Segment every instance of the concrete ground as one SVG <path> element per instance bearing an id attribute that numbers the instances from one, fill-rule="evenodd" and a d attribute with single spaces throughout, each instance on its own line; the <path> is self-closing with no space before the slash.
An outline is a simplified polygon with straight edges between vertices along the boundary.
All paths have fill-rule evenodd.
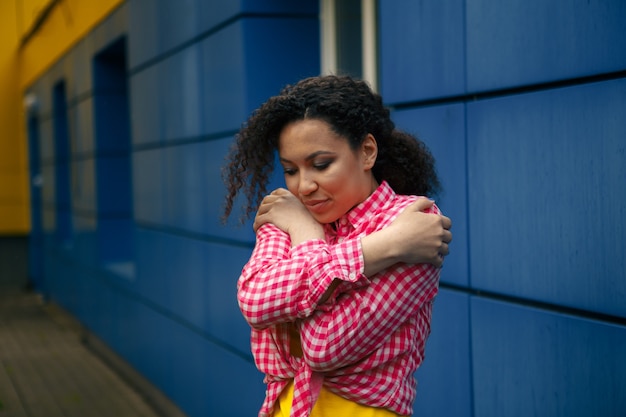
<path id="1" fill-rule="evenodd" d="M 3 284 L 0 288 L 0 417 L 126 417 L 162 417 L 166 414 L 156 410 L 143 395 L 109 366 L 81 341 L 82 337 L 71 320 L 43 303 L 38 295 Z"/>
<path id="2" fill-rule="evenodd" d="M 28 290 L 27 270 L 28 238 L 23 236 L 10 237 L 2 236 L 0 240 L 0 417 L 185 417 L 183 413 L 165 396 L 94 336 L 90 334 L 70 315 L 53 303 L 44 303 L 39 295 Z"/>

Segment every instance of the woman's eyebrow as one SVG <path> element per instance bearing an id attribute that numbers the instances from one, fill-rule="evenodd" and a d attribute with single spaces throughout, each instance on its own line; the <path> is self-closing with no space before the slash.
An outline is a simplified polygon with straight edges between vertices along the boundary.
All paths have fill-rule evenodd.
<path id="1" fill-rule="evenodd" d="M 305 157 L 305 161 L 309 161 L 321 155 L 333 155 L 336 153 L 329 151 L 320 150 L 312 153 L 309 155 Z M 283 162 L 290 163 L 293 162 L 283 157 L 279 157 L 280 161 Z"/>

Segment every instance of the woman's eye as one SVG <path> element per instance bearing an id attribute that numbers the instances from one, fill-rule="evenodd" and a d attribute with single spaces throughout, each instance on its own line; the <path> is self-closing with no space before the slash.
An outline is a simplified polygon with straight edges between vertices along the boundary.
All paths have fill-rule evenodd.
<path id="1" fill-rule="evenodd" d="M 296 170 L 292 168 L 283 168 L 284 174 L 288 176 L 291 176 L 295 174 Z"/>
<path id="2" fill-rule="evenodd" d="M 324 161 L 326 162 L 322 162 L 316 163 L 314 164 L 314 168 L 318 170 L 323 170 L 327 168 L 328 168 L 331 163 L 331 161 Z"/>

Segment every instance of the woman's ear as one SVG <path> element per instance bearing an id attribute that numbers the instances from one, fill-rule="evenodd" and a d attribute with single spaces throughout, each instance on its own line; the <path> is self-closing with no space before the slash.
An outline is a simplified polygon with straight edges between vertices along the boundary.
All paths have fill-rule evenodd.
<path id="1" fill-rule="evenodd" d="M 362 143 L 361 150 L 363 157 L 364 169 L 372 169 L 376 161 L 378 152 L 377 144 L 376 140 L 372 134 L 368 134 Z"/>

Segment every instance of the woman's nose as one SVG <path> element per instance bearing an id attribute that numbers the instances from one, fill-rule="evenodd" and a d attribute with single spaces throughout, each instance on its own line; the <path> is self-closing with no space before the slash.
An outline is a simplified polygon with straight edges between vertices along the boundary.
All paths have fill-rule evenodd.
<path id="1" fill-rule="evenodd" d="M 315 191 L 317 189 L 317 185 L 313 178 L 309 175 L 304 174 L 300 178 L 298 189 L 300 195 L 308 195 Z"/>

